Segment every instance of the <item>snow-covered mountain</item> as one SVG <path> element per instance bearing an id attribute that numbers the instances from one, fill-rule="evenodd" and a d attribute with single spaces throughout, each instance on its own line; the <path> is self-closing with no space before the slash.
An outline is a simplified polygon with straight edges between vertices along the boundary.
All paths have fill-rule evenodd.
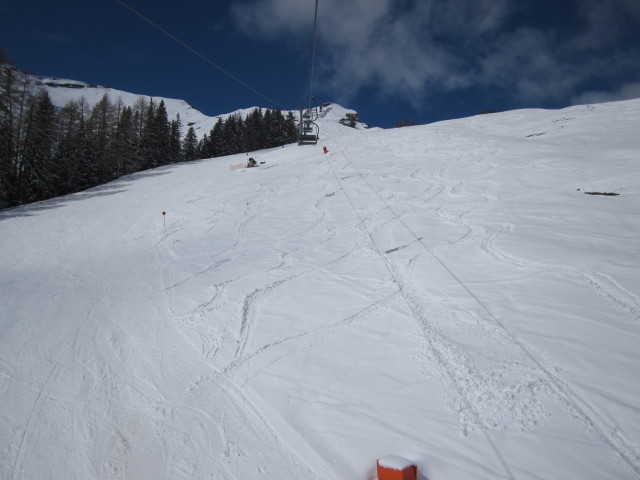
<path id="1" fill-rule="evenodd" d="M 258 152 L 259 168 L 231 170 L 246 154 L 178 164 L 131 175 L 93 190 L 0 212 L 0 478 L 16 479 L 369 479 L 378 457 L 395 453 L 416 463 L 422 480 L 517 479 L 640 479 L 640 164 L 640 100 L 549 110 L 522 110 L 392 130 L 358 130 L 336 123 L 337 106 L 320 118 L 321 142 L 314 146 L 289 146 Z"/>
<path id="2" fill-rule="evenodd" d="M 61 107 L 71 101 L 83 98 L 91 108 L 102 99 L 106 93 L 112 102 L 121 100 L 124 105 L 133 107 L 142 97 L 147 102 L 152 100 L 157 103 L 164 101 L 168 116 L 172 121 L 178 113 L 185 128 L 183 132 L 184 135 L 188 127 L 193 126 L 197 137 L 200 138 L 209 133 L 219 118 L 225 119 L 232 115 L 240 116 L 244 118 L 258 107 L 253 107 L 242 109 L 211 117 L 204 114 L 183 100 L 174 99 L 136 94 L 115 89 L 74 80 L 40 77 L 33 77 L 34 84 L 48 92 L 54 106 Z M 347 118 L 348 114 L 357 115 L 354 110 L 347 109 L 336 104 L 327 104 L 321 113 L 323 117 L 338 122 Z M 354 127 L 359 129 L 366 128 L 366 125 L 358 121 Z M 297 118 L 299 112 L 294 112 Z"/>

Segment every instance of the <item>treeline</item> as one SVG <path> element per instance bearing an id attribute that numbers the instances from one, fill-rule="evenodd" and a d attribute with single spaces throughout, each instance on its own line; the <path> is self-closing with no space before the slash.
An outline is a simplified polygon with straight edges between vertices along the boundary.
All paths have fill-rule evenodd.
<path id="1" fill-rule="evenodd" d="M 0 208 L 24 204 L 84 190 L 116 179 L 120 176 L 173 163 L 238 153 L 283 145 L 296 141 L 296 123 L 292 113 L 285 118 L 281 112 L 257 109 L 244 119 L 239 116 L 231 116 L 224 120 L 219 119 L 208 135 L 198 142 L 193 126 L 182 136 L 183 126 L 179 115 L 169 121 L 164 101 L 157 103 L 141 96 L 134 106 L 124 105 L 120 99 L 113 101 L 106 95 L 91 108 L 83 98 L 58 109 L 54 107 L 46 91 L 33 84 L 32 79 L 0 58 Z"/>
<path id="2" fill-rule="evenodd" d="M 208 158 L 235 154 L 280 146 L 297 141 L 298 137 L 297 127 L 294 114 L 290 111 L 285 118 L 280 110 L 269 110 L 253 109 L 255 110 L 244 119 L 239 116 L 232 115 L 225 120 L 219 119 L 208 135 L 206 133 L 197 146 L 197 154 L 202 158 Z"/>

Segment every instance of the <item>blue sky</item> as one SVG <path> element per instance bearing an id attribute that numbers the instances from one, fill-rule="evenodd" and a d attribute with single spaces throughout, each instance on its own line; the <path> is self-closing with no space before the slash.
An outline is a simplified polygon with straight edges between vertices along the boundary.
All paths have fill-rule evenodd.
<path id="1" fill-rule="evenodd" d="M 321 102 L 334 101 L 359 112 L 363 121 L 373 126 L 391 127 L 398 120 L 411 120 L 420 124 L 472 115 L 488 109 L 499 111 L 529 107 L 557 108 L 571 105 L 640 97 L 640 0 L 319 0 L 317 50 L 313 92 Z M 141 94 L 185 99 L 208 116 L 253 106 L 272 107 L 268 99 L 286 107 L 308 99 L 315 0 L 186 0 L 182 2 L 155 0 L 124 0 L 127 4 L 260 93 L 247 89 L 122 6 L 115 0 L 6 0 L 0 3 L 0 44 L 17 66 L 35 74 L 80 80 Z"/>

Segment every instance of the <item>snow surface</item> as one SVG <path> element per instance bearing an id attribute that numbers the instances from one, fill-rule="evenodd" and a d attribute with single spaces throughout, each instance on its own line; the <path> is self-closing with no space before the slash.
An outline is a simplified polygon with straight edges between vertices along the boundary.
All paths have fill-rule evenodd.
<path id="1" fill-rule="evenodd" d="M 378 464 L 382 467 L 389 469 L 396 470 L 403 470 L 406 468 L 414 465 L 414 463 L 402 457 L 395 455 L 388 455 L 379 459 L 378 460 Z"/>
<path id="2" fill-rule="evenodd" d="M 640 479 L 640 177 L 640 100 L 554 110 L 522 110 L 394 130 L 355 130 L 321 118 L 322 142 L 315 146 L 289 146 L 250 154 L 264 164 L 258 168 L 230 171 L 245 155 L 205 160 L 138 173 L 85 192 L 0 212 L 0 479 L 363 479 L 373 474 L 377 458 L 394 453 L 414 460 L 423 479 Z M 584 191 L 620 193 L 614 197 L 585 195 Z"/>

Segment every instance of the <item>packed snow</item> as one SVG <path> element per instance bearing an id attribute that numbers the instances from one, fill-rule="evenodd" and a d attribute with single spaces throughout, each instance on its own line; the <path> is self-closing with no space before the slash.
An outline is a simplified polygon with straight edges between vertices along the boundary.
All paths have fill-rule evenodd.
<path id="1" fill-rule="evenodd" d="M 10 479 L 271 479 L 286 480 L 369 479 L 379 458 L 395 454 L 416 463 L 421 480 L 518 479 L 640 479 L 640 100 L 554 110 L 521 110 L 393 130 L 358 130 L 337 123 L 341 108 L 337 105 L 320 120 L 321 143 L 248 153 L 264 165 L 232 171 L 229 166 L 247 160 L 245 154 L 147 170 L 81 193 L 0 212 L 0 477 Z M 584 192 L 615 193 L 619 196 L 588 195 Z"/>
<path id="2" fill-rule="evenodd" d="M 402 457 L 395 455 L 387 455 L 387 456 L 380 458 L 377 462 L 380 466 L 388 469 L 397 470 L 402 470 L 408 467 L 414 466 L 412 462 Z"/>

